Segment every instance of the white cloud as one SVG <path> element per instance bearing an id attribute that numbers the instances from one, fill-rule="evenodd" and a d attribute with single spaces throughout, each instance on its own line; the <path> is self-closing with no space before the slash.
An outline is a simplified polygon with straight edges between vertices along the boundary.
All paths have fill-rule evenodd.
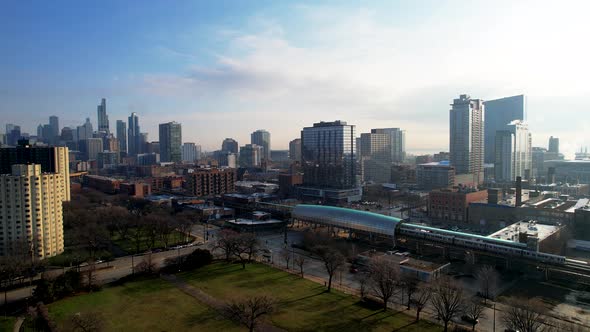
<path id="1" fill-rule="evenodd" d="M 207 105 L 196 111 L 189 107 L 181 113 L 193 112 L 201 124 L 185 123 L 203 127 L 191 139 L 213 148 L 223 139 L 214 128 L 234 128 L 247 140 L 246 133 L 261 127 L 271 130 L 275 147 L 286 147 L 288 141 L 298 135 L 301 127 L 323 120 L 341 119 L 357 125 L 360 133 L 374 127 L 399 126 L 408 129 L 408 149 L 435 150 L 448 149 L 448 105 L 459 93 L 468 93 L 475 97 L 487 99 L 523 93 L 529 96 L 531 129 L 536 133 L 535 144 L 544 144 L 548 135 L 560 135 L 567 146 L 589 141 L 574 137 L 571 128 L 563 129 L 539 119 L 559 110 L 546 105 L 558 105 L 565 100 L 578 100 L 569 111 L 572 117 L 589 108 L 585 97 L 590 89 L 584 80 L 590 73 L 587 63 L 590 53 L 586 34 L 590 29 L 590 22 L 584 18 L 588 5 L 584 2 L 560 4 L 532 2 L 506 2 L 483 7 L 480 3 L 432 8 L 430 14 L 419 17 L 412 24 L 400 23 L 400 15 L 368 9 L 344 10 L 335 8 L 296 6 L 290 15 L 297 17 L 301 26 L 296 28 L 282 24 L 278 18 L 253 17 L 255 31 L 220 30 L 219 36 L 226 38 L 227 50 L 218 55 L 216 66 L 203 67 L 196 64 L 181 74 L 146 74 L 144 90 L 151 94 L 192 99 Z M 588 128 L 588 120 L 582 119 L 575 124 L 577 130 Z"/>

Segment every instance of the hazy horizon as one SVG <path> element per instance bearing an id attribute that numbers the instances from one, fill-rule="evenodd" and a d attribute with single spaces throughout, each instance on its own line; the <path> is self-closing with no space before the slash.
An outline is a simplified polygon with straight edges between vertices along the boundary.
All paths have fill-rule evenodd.
<path id="1" fill-rule="evenodd" d="M 183 125 L 183 141 L 198 143 L 207 151 L 219 149 L 224 138 L 232 137 L 242 145 L 250 142 L 250 132 L 264 128 L 272 134 L 272 149 L 286 149 L 302 128 L 320 121 L 342 120 L 357 126 L 357 135 L 372 128 L 397 127 L 407 130 L 407 151 L 415 154 L 448 151 L 450 103 L 461 94 L 487 100 L 522 94 L 527 96 L 528 123 L 533 135 L 533 146 L 547 146 L 548 136 L 559 136 L 562 150 L 568 158 L 590 141 L 586 134 L 590 121 L 584 115 L 590 108 L 587 96 L 590 88 L 584 80 L 590 73 L 590 47 L 584 42 L 590 23 L 585 17 L 590 4 L 585 2 L 499 1 L 487 3 L 422 1 L 416 2 L 311 2 L 238 1 L 157 3 L 105 1 L 99 3 L 57 2 L 28 4 L 9 0 L 0 16 L 0 73 L 0 114 L 3 128 L 6 123 L 20 124 L 24 131 L 35 135 L 37 125 L 47 123 L 50 115 L 60 116 L 60 126 L 78 127 L 88 116 L 96 129 L 96 105 L 105 97 L 112 133 L 117 119 L 126 121 L 131 112 L 138 112 L 141 131 L 148 132 L 150 141 L 158 140 L 157 124 L 176 120 Z"/>

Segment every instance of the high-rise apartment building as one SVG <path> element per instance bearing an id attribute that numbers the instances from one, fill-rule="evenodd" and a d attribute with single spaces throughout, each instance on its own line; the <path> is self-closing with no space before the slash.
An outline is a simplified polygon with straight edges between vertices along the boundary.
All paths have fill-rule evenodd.
<path id="1" fill-rule="evenodd" d="M 127 152 L 127 141 L 126 124 L 125 122 L 121 120 L 117 120 L 116 123 L 116 131 L 117 137 L 119 144 L 119 151 L 125 153 Z"/>
<path id="2" fill-rule="evenodd" d="M 99 153 L 103 151 L 103 140 L 100 138 L 88 138 L 80 141 L 80 149 L 83 153 L 87 161 L 88 160 L 97 160 Z"/>
<path id="3" fill-rule="evenodd" d="M 390 134 L 384 133 L 374 133 L 373 131 L 370 133 L 362 133 L 360 142 L 362 146 L 360 150 L 362 154 L 361 162 L 363 181 L 367 182 L 370 181 L 378 183 L 385 183 L 390 182 L 391 178 L 392 151 L 391 146 L 391 138 Z"/>
<path id="4" fill-rule="evenodd" d="M 310 186 L 324 188 L 347 189 L 357 187 L 355 160 L 355 140 L 356 134 L 354 125 L 349 125 L 345 122 L 341 121 L 335 121 L 333 122 L 324 122 L 316 123 L 311 127 L 305 127 L 301 133 L 302 164 L 304 176 L 303 181 L 305 186 Z"/>
<path id="5" fill-rule="evenodd" d="M 182 161 L 192 163 L 200 159 L 201 151 L 201 146 L 191 142 L 185 142 L 182 146 Z"/>
<path id="6" fill-rule="evenodd" d="M 464 94 L 457 99 L 454 99 L 450 113 L 450 157 L 451 165 L 454 166 L 457 174 L 473 174 L 475 183 L 480 183 L 483 176 L 484 148 L 484 104 L 482 100 L 478 99 L 471 99 L 468 95 Z"/>
<path id="7" fill-rule="evenodd" d="M 549 139 L 548 150 L 548 152 L 553 153 L 559 154 L 559 138 L 551 136 Z"/>
<path id="8" fill-rule="evenodd" d="M 238 143 L 237 141 L 231 138 L 226 138 L 222 143 L 221 151 L 228 152 L 236 154 L 239 152 L 239 148 Z"/>
<path id="9" fill-rule="evenodd" d="M 532 167 L 532 142 L 531 135 L 526 124 L 518 120 L 509 123 L 509 130 L 498 131 L 495 136 L 495 153 L 496 151 L 494 170 L 496 181 L 503 181 L 510 182 L 515 181 L 517 177 L 526 178 L 531 177 Z"/>
<path id="10" fill-rule="evenodd" d="M 289 156 L 290 160 L 297 162 L 301 162 L 301 140 L 302 139 L 298 138 L 289 142 Z"/>
<path id="11" fill-rule="evenodd" d="M 265 130 L 261 129 L 256 131 L 251 134 L 251 144 L 255 144 L 262 147 L 263 151 L 262 152 L 262 159 L 267 161 L 267 162 L 271 160 L 271 137 L 269 132 Z"/>
<path id="12" fill-rule="evenodd" d="M 137 115 L 134 111 L 128 118 L 128 128 L 127 143 L 128 141 L 127 150 L 129 155 L 134 156 L 141 152 L 140 144 L 141 146 L 140 139 L 140 131 L 139 120 Z"/>
<path id="13" fill-rule="evenodd" d="M 63 224 L 63 202 L 69 200 L 69 175 L 61 173 L 44 173 L 40 164 L 12 164 L 10 174 L 0 174 L 0 192 L 2 196 L 0 203 L 0 256 L 9 256 L 17 250 L 25 249 L 32 258 L 41 259 L 57 255 L 64 252 Z M 65 157 L 67 162 L 67 147 Z"/>
<path id="14" fill-rule="evenodd" d="M 259 146 L 255 144 L 247 144 L 244 146 L 240 147 L 239 162 L 239 166 L 247 168 L 248 167 L 260 167 L 262 158 L 263 151 L 263 147 Z"/>
<path id="15" fill-rule="evenodd" d="M 182 141 L 181 124 L 176 122 L 170 122 L 168 123 L 164 123 L 159 125 L 159 133 L 160 153 L 160 157 L 162 162 L 182 162 L 182 153 L 181 151 Z"/>
<path id="16" fill-rule="evenodd" d="M 372 129 L 370 133 L 379 134 L 385 134 L 389 135 L 389 144 L 391 151 L 390 153 L 392 162 L 401 163 L 405 160 L 406 146 L 406 131 L 399 128 L 380 128 L 378 129 Z"/>
<path id="17" fill-rule="evenodd" d="M 70 198 L 69 171 L 69 151 L 67 147 L 44 147 L 30 146 L 26 140 L 22 140 L 17 147 L 0 148 L 0 174 L 12 174 L 12 165 L 21 164 L 40 164 L 42 173 L 52 173 L 64 175 L 60 178 L 63 182 L 61 186 L 64 190 L 64 200 L 69 202 Z"/>
<path id="18" fill-rule="evenodd" d="M 524 95 L 518 95 L 494 100 L 484 101 L 485 108 L 484 123 L 485 121 L 484 132 L 485 150 L 484 161 L 491 164 L 495 163 L 495 136 L 497 131 L 509 130 L 508 125 L 510 123 L 514 120 L 526 121 L 526 99 Z"/>
<path id="19" fill-rule="evenodd" d="M 101 104 L 97 105 L 98 123 L 98 131 L 102 131 L 108 133 L 109 133 L 109 122 L 107 113 L 106 108 L 106 99 L 102 97 Z"/>

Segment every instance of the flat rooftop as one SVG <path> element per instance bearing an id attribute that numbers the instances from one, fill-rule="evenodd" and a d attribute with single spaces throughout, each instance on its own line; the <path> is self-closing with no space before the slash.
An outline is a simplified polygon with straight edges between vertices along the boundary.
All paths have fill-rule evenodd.
<path id="1" fill-rule="evenodd" d="M 532 236 L 537 236 L 541 242 L 542 241 L 556 232 L 562 227 L 560 226 L 552 225 L 540 224 L 534 221 L 520 221 L 504 228 L 488 236 L 488 237 L 493 238 L 506 240 L 515 242 L 519 242 L 519 233 L 525 233 Z"/>

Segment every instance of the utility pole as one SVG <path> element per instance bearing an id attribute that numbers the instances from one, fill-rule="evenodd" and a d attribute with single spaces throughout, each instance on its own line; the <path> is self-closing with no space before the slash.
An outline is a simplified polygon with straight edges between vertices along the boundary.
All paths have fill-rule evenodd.
<path id="1" fill-rule="evenodd" d="M 495 315 L 496 317 L 495 303 L 494 301 L 493 308 L 493 332 L 495 332 L 496 327 L 495 326 L 496 320 Z"/>

